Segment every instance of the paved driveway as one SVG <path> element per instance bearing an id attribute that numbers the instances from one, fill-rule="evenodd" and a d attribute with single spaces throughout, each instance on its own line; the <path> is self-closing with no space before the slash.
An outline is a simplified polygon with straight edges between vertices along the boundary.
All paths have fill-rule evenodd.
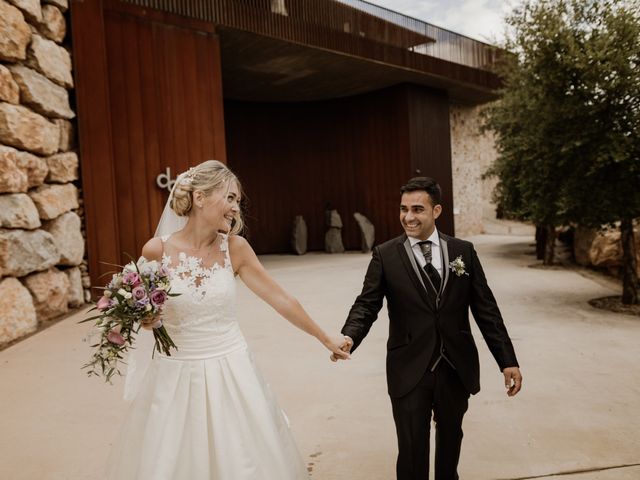
<path id="1" fill-rule="evenodd" d="M 557 478 L 588 480 L 640 479 L 640 318 L 594 310 L 586 302 L 590 298 L 618 293 L 611 285 L 575 271 L 528 268 L 534 262 L 529 237 L 481 236 L 473 238 L 514 342 L 525 380 L 523 392 L 511 400 L 505 394 L 501 375 L 476 329 L 482 365 L 482 391 L 471 400 L 466 420 L 460 471 L 462 480 Z M 389 480 L 394 478 L 395 436 L 384 376 L 384 361 L 387 321 L 384 311 L 351 361 L 333 365 L 320 344 L 294 328 L 241 286 L 238 299 L 241 325 L 263 371 L 289 417 L 302 454 L 308 462 L 314 480 Z M 86 379 L 79 368 L 88 355 L 88 346 L 81 341 L 90 327 L 77 324 L 79 313 L 0 353 L 0 479 L 76 480 L 100 478 L 100 470 L 127 405 L 121 400 L 121 381 L 110 387 L 97 379 Z M 297 296 L 313 317 L 327 329 L 337 331 L 361 286 L 369 255 L 351 253 L 342 255 L 266 256 L 262 260 L 274 277 Z M 594 469 L 594 472 L 558 477 L 551 474 Z"/>

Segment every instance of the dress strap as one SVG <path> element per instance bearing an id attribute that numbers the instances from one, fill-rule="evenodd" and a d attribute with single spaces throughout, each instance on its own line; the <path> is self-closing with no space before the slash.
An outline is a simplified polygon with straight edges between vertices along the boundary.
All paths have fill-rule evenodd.
<path id="1" fill-rule="evenodd" d="M 162 261 L 164 261 L 165 257 L 165 244 L 169 238 L 170 236 L 170 234 L 166 234 L 168 235 L 163 235 L 159 237 L 161 241 L 161 248 L 162 246 L 161 257 Z"/>
<path id="2" fill-rule="evenodd" d="M 220 245 L 220 249 L 223 253 L 224 251 L 225 263 L 224 267 L 231 267 L 231 261 L 229 249 L 229 234 L 221 234 L 222 236 L 222 240 Z"/>

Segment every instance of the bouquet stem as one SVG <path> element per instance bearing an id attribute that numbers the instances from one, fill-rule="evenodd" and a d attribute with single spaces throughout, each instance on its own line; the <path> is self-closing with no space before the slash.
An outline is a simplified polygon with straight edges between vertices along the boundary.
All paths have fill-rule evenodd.
<path id="1" fill-rule="evenodd" d="M 177 347 L 170 337 L 163 324 L 159 327 L 153 329 L 153 333 L 155 341 L 154 352 L 157 350 L 167 356 L 171 356 L 170 349 L 174 347 L 177 351 Z"/>

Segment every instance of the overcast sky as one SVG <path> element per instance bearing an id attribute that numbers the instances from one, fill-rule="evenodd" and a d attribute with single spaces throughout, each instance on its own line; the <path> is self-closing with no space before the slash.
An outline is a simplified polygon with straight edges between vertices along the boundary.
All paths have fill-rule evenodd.
<path id="1" fill-rule="evenodd" d="M 370 2 L 433 24 L 483 41 L 488 42 L 502 37 L 503 28 L 502 26 L 504 14 L 511 9 L 514 0 L 367 0 Z"/>

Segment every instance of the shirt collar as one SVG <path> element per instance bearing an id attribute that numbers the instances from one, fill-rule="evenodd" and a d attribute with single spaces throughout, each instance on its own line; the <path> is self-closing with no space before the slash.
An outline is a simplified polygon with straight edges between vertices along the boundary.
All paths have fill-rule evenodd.
<path id="1" fill-rule="evenodd" d="M 432 244 L 439 247 L 440 246 L 440 242 L 439 235 L 437 228 L 434 228 L 434 230 L 430 237 L 426 240 L 431 240 Z M 413 247 L 423 240 L 408 236 L 412 248 Z"/>

